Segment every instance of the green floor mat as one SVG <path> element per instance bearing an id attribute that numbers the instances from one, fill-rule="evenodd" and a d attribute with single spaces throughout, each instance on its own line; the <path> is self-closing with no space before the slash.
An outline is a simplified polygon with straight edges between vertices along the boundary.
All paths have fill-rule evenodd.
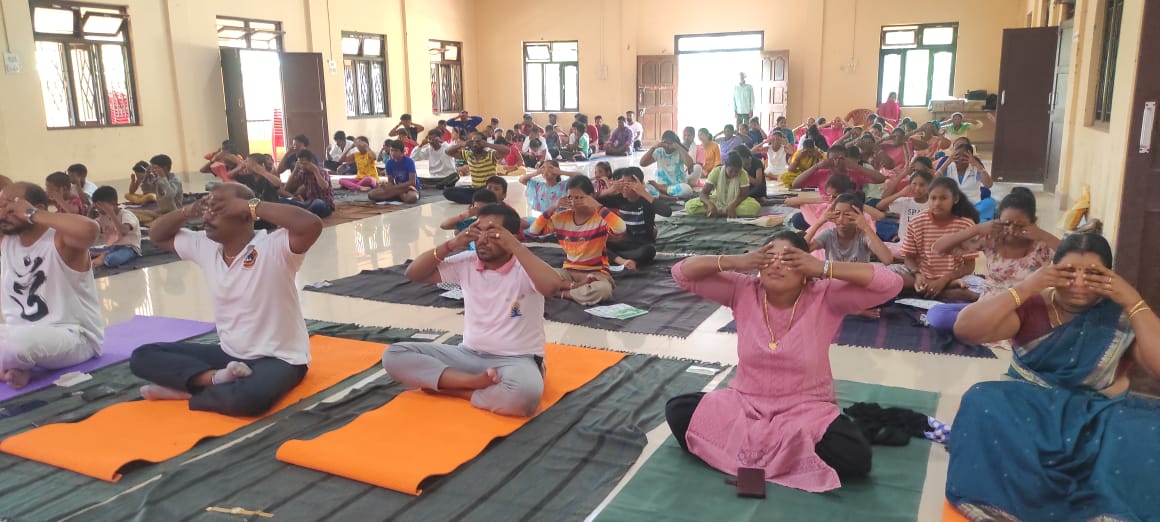
<path id="1" fill-rule="evenodd" d="M 656 221 L 657 232 L 656 247 L 658 252 L 671 254 L 724 255 L 742 254 L 762 245 L 773 235 L 788 228 L 783 226 L 773 227 L 763 227 L 747 224 L 729 222 L 722 218 L 693 217 L 685 216 Z"/>
<path id="2" fill-rule="evenodd" d="M 603 522 L 653 520 L 680 521 L 737 521 L 744 520 L 777 521 L 828 521 L 851 520 L 912 522 L 916 520 L 931 446 L 928 441 L 912 439 L 908 445 L 900 447 L 873 446 L 873 471 L 868 479 L 847 482 L 838 490 L 816 494 L 767 483 L 766 498 L 762 500 L 736 497 L 734 487 L 724 484 L 724 475 L 683 451 L 671 435 L 596 519 Z M 932 416 L 937 405 L 938 394 L 907 389 L 837 380 L 838 403 L 844 408 L 855 402 L 876 402 L 885 406 L 906 407 Z"/>

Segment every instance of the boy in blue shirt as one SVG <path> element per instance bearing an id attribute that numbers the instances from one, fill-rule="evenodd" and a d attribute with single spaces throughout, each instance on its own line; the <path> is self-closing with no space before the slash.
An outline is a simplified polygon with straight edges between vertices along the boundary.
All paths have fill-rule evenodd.
<path id="1" fill-rule="evenodd" d="M 385 163 L 383 176 L 385 180 L 380 182 L 379 186 L 368 192 L 368 198 L 372 201 L 378 202 L 391 201 L 400 201 L 404 203 L 414 203 L 418 201 L 421 195 L 414 160 L 404 155 L 404 144 L 398 140 L 393 140 L 388 145 L 390 157 Z"/>

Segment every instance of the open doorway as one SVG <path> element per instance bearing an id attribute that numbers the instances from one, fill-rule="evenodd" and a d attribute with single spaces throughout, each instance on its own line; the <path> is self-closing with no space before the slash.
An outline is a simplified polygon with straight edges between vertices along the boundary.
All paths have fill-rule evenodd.
<path id="1" fill-rule="evenodd" d="M 243 96 L 246 112 L 246 122 L 249 150 L 251 154 L 257 153 L 272 154 L 277 161 L 285 150 L 285 139 L 282 118 L 284 113 L 281 78 L 281 65 L 278 52 L 251 50 L 239 51 L 242 72 Z"/>
<path id="2" fill-rule="evenodd" d="M 676 44 L 678 80 L 677 113 L 679 127 L 709 128 L 714 133 L 727 124 L 735 122 L 733 100 L 734 86 L 739 83 L 739 73 L 745 73 L 749 84 L 754 85 L 755 111 L 759 101 L 757 81 L 761 77 L 762 67 L 763 32 L 676 35 Z"/>

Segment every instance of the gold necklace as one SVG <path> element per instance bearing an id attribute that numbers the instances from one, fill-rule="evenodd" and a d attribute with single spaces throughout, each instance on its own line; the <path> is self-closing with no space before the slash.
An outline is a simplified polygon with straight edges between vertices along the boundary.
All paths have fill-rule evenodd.
<path id="1" fill-rule="evenodd" d="M 1056 327 L 1061 326 L 1062 322 L 1059 312 L 1056 306 L 1056 290 L 1052 287 L 1052 291 L 1049 304 L 1049 309 L 1053 316 L 1054 321 Z"/>
<path id="2" fill-rule="evenodd" d="M 763 295 L 762 298 L 765 323 L 770 336 L 769 348 L 772 350 L 776 350 L 778 343 L 769 318 L 768 301 L 767 297 Z M 796 310 L 801 298 L 802 294 L 804 294 L 804 286 L 797 298 L 796 298 L 791 312 L 791 316 L 787 325 L 786 334 L 791 328 L 796 314 Z"/>

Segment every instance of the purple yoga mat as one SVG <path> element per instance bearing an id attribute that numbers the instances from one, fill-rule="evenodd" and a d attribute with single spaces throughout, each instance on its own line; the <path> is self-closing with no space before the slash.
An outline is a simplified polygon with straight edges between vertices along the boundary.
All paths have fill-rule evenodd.
<path id="1" fill-rule="evenodd" d="M 180 341 L 213 331 L 215 326 L 211 323 L 154 316 L 136 316 L 131 320 L 106 327 L 101 356 L 71 367 L 50 371 L 36 369 L 29 384 L 20 390 L 14 390 L 0 382 L 0 402 L 33 391 L 52 386 L 54 381 L 63 374 L 74 371 L 87 372 L 123 361 L 128 359 L 133 350 L 143 345 L 152 343 Z"/>

